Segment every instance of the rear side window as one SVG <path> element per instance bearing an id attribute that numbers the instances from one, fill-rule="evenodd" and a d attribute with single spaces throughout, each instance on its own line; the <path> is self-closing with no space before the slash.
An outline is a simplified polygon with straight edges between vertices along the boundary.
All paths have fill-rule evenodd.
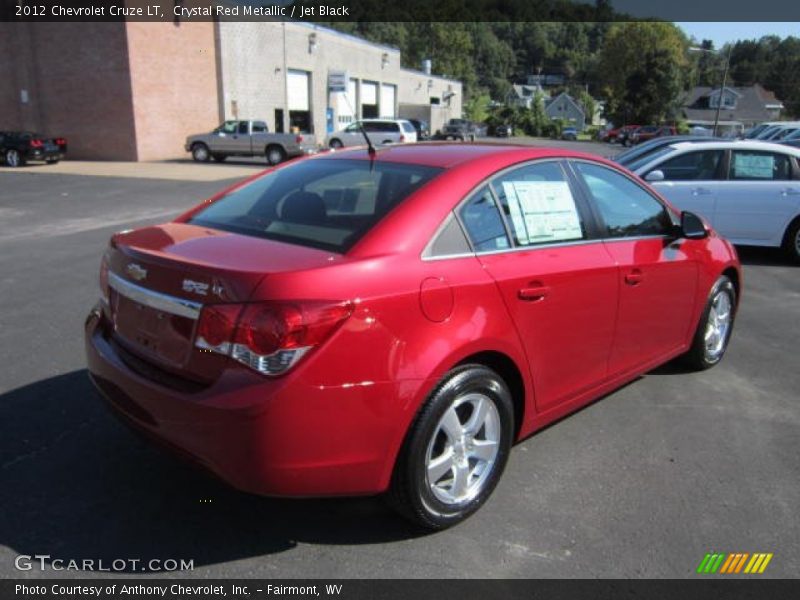
<path id="1" fill-rule="evenodd" d="M 730 165 L 730 179 L 737 180 L 790 180 L 792 172 L 790 158 L 786 155 L 773 153 L 741 150 L 733 150 Z"/>
<path id="2" fill-rule="evenodd" d="M 488 187 L 484 187 L 469 198 L 459 211 L 459 216 L 475 251 L 490 251 L 507 249 L 511 247 L 501 216 L 491 192 Z"/>
<path id="3" fill-rule="evenodd" d="M 574 162 L 576 169 L 585 182 L 592 198 L 605 224 L 608 236 L 613 238 L 668 234 L 673 229 L 672 221 L 665 207 L 648 192 L 623 175 L 603 166 L 580 162 Z"/>
<path id="4" fill-rule="evenodd" d="M 565 175 L 560 165 L 554 161 L 523 166 L 500 176 L 492 182 L 493 187 L 512 230 L 516 242 L 520 247 L 545 243 L 581 240 L 586 237 L 585 227 Z"/>
<path id="5" fill-rule="evenodd" d="M 704 150 L 702 151 L 689 152 L 668 160 L 655 168 L 664 172 L 664 180 L 710 180 L 719 179 L 719 169 L 723 156 L 724 150 Z"/>
<path id="6" fill-rule="evenodd" d="M 365 160 L 320 159 L 299 162 L 268 174 L 216 201 L 190 219 L 190 223 L 222 230 L 338 252 L 346 252 L 398 204 L 441 172 L 440 168 Z"/>
<path id="7" fill-rule="evenodd" d="M 267 132 L 267 127 L 265 122 L 255 121 L 252 125 L 252 133 L 263 133 Z"/>

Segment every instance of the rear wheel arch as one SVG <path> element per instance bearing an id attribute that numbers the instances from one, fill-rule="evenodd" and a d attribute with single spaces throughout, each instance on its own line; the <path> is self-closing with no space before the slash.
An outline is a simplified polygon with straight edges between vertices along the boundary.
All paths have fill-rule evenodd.
<path id="1" fill-rule="evenodd" d="M 514 360 L 506 354 L 498 351 L 484 351 L 467 356 L 452 367 L 454 369 L 467 364 L 478 364 L 486 367 L 497 373 L 507 385 L 511 394 L 514 411 L 514 441 L 518 439 L 521 428 L 526 411 L 526 404 L 525 400 L 526 394 L 524 380 L 520 369 Z"/>
<path id="2" fill-rule="evenodd" d="M 741 291 L 741 285 L 740 276 L 738 270 L 731 266 L 728 266 L 720 275 L 726 276 L 730 279 L 734 287 L 736 294 L 737 304 L 740 297 Z"/>
<path id="3" fill-rule="evenodd" d="M 784 252 L 792 259 L 797 262 L 800 262 L 800 252 L 795 247 L 795 238 L 800 235 L 800 214 L 798 214 L 789 222 L 784 232 L 781 246 Z"/>

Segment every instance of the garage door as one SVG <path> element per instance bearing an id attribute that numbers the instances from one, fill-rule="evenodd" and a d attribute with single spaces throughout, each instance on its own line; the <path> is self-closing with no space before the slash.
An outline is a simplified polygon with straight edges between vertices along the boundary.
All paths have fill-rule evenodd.
<path id="1" fill-rule="evenodd" d="M 294 70 L 289 70 L 287 74 L 287 84 L 288 106 L 289 110 L 305 111 L 309 111 L 309 73 L 304 71 Z"/>
<path id="2" fill-rule="evenodd" d="M 396 85 L 384 84 L 381 86 L 380 109 L 380 116 L 384 118 L 394 118 L 396 115 L 395 111 L 396 101 Z"/>
<path id="3" fill-rule="evenodd" d="M 361 98 L 362 116 L 365 118 L 374 118 L 378 117 L 378 83 L 370 82 L 362 82 L 361 89 Z"/>

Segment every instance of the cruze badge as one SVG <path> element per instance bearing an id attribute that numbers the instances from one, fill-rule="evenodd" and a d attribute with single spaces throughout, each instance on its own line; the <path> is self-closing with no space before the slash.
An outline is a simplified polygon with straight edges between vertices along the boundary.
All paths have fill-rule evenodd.
<path id="1" fill-rule="evenodd" d="M 182 283 L 182 287 L 183 291 L 195 293 L 201 295 L 207 295 L 209 284 L 204 283 L 195 281 L 188 279 L 184 279 Z"/>
<path id="2" fill-rule="evenodd" d="M 134 263 L 129 263 L 126 268 L 126 272 L 130 278 L 135 280 L 140 281 L 146 278 L 147 274 L 147 270 L 139 265 Z"/>

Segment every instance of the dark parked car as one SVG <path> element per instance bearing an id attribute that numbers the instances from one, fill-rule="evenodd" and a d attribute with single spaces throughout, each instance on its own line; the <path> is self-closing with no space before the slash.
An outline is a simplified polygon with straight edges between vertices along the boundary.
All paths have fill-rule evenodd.
<path id="1" fill-rule="evenodd" d="M 696 216 L 675 209 L 644 182 L 609 161 L 569 151 L 496 144 L 441 144 L 387 145 L 370 154 L 361 147 L 293 161 L 218 194 L 171 222 L 114 234 L 100 264 L 101 299 L 84 322 L 89 375 L 121 419 L 249 493 L 294 497 L 384 494 L 401 513 L 424 526 L 440 530 L 464 519 L 485 503 L 501 477 L 512 444 L 679 355 L 693 369 L 709 369 L 722 360 L 732 332 L 742 277 L 735 249 Z M 537 476 L 516 471 L 534 485 Z"/>
<path id="2" fill-rule="evenodd" d="M 35 133 L 26 131 L 19 131 L 13 132 L 5 131 L 0 133 L 0 160 L 9 167 L 16 167 L 23 166 L 29 161 L 44 161 L 50 164 L 56 163 L 66 155 L 67 145 L 65 138 L 46 138 Z"/>
<path id="3" fill-rule="evenodd" d="M 562 130 L 561 139 L 571 141 L 576 141 L 578 134 L 576 127 L 567 127 Z"/>
<path id="4" fill-rule="evenodd" d="M 493 127 L 492 134 L 496 137 L 511 137 L 513 134 L 513 127 L 509 124 L 500 124 Z"/>
<path id="5" fill-rule="evenodd" d="M 454 119 L 449 120 L 447 124 L 438 132 L 435 138 L 441 140 L 452 140 L 463 141 L 472 140 L 482 135 L 486 135 L 486 127 L 482 125 L 474 123 L 465 119 Z"/>
<path id="6" fill-rule="evenodd" d="M 417 140 L 420 141 L 429 140 L 431 137 L 430 128 L 429 123 L 423 120 L 413 119 L 407 119 L 414 127 L 417 133 Z"/>

